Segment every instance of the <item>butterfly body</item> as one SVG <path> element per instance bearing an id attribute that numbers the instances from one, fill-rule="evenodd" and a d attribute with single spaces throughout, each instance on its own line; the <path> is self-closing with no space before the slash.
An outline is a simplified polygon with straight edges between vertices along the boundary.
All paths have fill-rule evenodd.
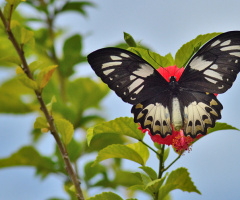
<path id="1" fill-rule="evenodd" d="M 106 48 L 95 51 L 88 56 L 88 61 L 97 75 L 124 101 L 133 105 L 131 112 L 134 114 L 134 121 L 141 124 L 142 129 L 149 129 L 152 135 L 160 134 L 162 138 L 172 134 L 172 129 L 177 130 L 183 129 L 185 135 L 194 138 L 199 134 L 206 135 L 208 127 L 214 127 L 216 120 L 221 118 L 222 105 L 217 99 L 214 93 L 224 93 L 231 87 L 240 69 L 240 31 L 233 31 L 219 35 L 208 42 L 191 58 L 179 79 L 172 75 L 168 81 L 161 75 L 148 63 L 140 57 L 126 50 L 115 48 Z"/>

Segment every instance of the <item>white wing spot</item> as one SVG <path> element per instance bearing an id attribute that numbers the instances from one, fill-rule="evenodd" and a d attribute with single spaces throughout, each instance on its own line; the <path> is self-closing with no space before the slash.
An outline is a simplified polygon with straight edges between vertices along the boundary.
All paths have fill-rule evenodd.
<path id="1" fill-rule="evenodd" d="M 224 87 L 224 85 L 223 85 L 219 87 L 217 88 L 219 89 L 223 89 Z"/>
<path id="2" fill-rule="evenodd" d="M 236 58 L 235 63 L 238 63 L 238 60 Z"/>
<path id="3" fill-rule="evenodd" d="M 224 41 L 220 46 L 225 46 L 230 44 L 231 42 L 231 40 L 226 40 L 228 41 Z"/>
<path id="4" fill-rule="evenodd" d="M 127 58 L 131 57 L 129 55 L 125 53 L 121 53 L 120 56 Z"/>
<path id="5" fill-rule="evenodd" d="M 154 69 L 150 66 L 147 64 L 141 64 L 139 65 L 140 69 L 139 67 L 136 71 L 133 71 L 134 74 L 141 77 L 147 77 L 153 74 L 154 73 Z"/>
<path id="6" fill-rule="evenodd" d="M 108 75 L 116 69 L 111 69 L 103 71 L 104 74 L 107 75 Z M 111 78 L 110 79 L 111 81 Z"/>
<path id="7" fill-rule="evenodd" d="M 118 56 L 117 56 L 114 55 L 109 57 L 113 60 L 122 60 L 122 58 Z"/>
<path id="8" fill-rule="evenodd" d="M 214 62 L 212 61 L 203 60 L 203 56 L 199 56 L 201 57 L 196 57 L 192 60 L 190 64 L 191 68 L 196 70 L 201 71 L 208 67 L 209 66 Z"/>
<path id="9" fill-rule="evenodd" d="M 130 80 L 133 80 L 137 78 L 136 76 L 132 75 L 130 76 Z"/>
<path id="10" fill-rule="evenodd" d="M 218 69 L 218 65 L 217 64 L 213 64 L 210 68 L 211 69 L 216 69 L 214 70 Z"/>
<path id="11" fill-rule="evenodd" d="M 204 77 L 206 80 L 214 84 L 218 83 L 217 82 L 217 81 L 207 77 Z"/>
<path id="12" fill-rule="evenodd" d="M 121 62 L 110 62 L 102 64 L 102 69 L 114 66 L 120 65 L 123 63 Z"/>
<path id="13" fill-rule="evenodd" d="M 221 80 L 223 80 L 222 77 L 223 76 L 219 73 L 215 71 L 211 70 L 208 70 L 204 71 L 203 75 L 204 74 L 211 77 Z"/>
<path id="14" fill-rule="evenodd" d="M 134 94 L 138 94 L 143 88 L 145 86 L 143 85 L 135 91 Z"/>
<path id="15" fill-rule="evenodd" d="M 234 45 L 230 46 L 227 46 L 220 49 L 221 51 L 225 51 L 236 50 L 240 50 L 240 45 Z"/>
<path id="16" fill-rule="evenodd" d="M 240 57 L 240 52 L 232 52 L 228 54 L 235 56 Z"/>
<path id="17" fill-rule="evenodd" d="M 128 87 L 129 93 L 136 88 L 145 81 L 142 79 L 137 78 L 139 79 L 136 80 Z"/>
<path id="18" fill-rule="evenodd" d="M 216 46 L 217 45 L 222 41 L 218 40 L 214 42 L 211 46 L 212 47 Z"/>

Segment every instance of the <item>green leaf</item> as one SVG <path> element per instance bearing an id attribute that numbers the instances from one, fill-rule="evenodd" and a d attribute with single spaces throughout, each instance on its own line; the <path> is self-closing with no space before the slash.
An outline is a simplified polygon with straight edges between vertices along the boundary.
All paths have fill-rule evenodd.
<path id="1" fill-rule="evenodd" d="M 94 162 L 92 161 L 90 162 L 88 162 L 84 167 L 84 180 L 87 182 L 97 175 L 98 174 L 105 174 L 107 172 L 107 168 L 102 165 L 98 164 L 93 165 Z"/>
<path id="2" fill-rule="evenodd" d="M 170 148 L 168 147 L 164 150 L 163 163 L 164 163 L 168 157 L 170 150 Z"/>
<path id="3" fill-rule="evenodd" d="M 146 185 L 145 190 L 150 192 L 153 196 L 159 191 L 159 189 L 162 185 L 166 177 L 162 177 L 164 178 L 154 180 L 150 182 Z"/>
<path id="4" fill-rule="evenodd" d="M 98 155 L 94 163 L 95 164 L 104 160 L 111 158 L 122 158 L 130 160 L 140 164 L 144 166 L 146 162 L 147 158 L 147 154 L 149 154 L 147 147 L 146 147 L 141 143 L 136 143 L 129 146 L 125 145 L 117 144 L 110 145 L 103 149 L 99 151 Z M 139 152 L 141 150 L 144 152 Z"/>
<path id="5" fill-rule="evenodd" d="M 69 102 L 72 107 L 71 108 L 79 112 L 91 107 L 98 107 L 101 100 L 106 96 L 109 91 L 109 89 L 105 83 L 101 82 L 96 82 L 89 78 L 79 78 L 75 80 L 70 82 L 67 82 L 66 86 L 67 98 Z"/>
<path id="6" fill-rule="evenodd" d="M 150 64 L 156 69 L 157 69 L 161 66 L 162 67 L 167 67 L 173 65 L 174 65 L 174 63 L 172 57 L 170 53 L 165 56 L 162 56 L 154 52 L 152 52 L 149 50 L 144 49 L 139 47 L 130 47 L 126 50 L 128 50 L 136 54 L 142 58 Z"/>
<path id="7" fill-rule="evenodd" d="M 110 121 L 99 124 L 92 128 L 88 129 L 87 133 L 87 137 L 88 145 L 90 145 L 91 141 L 96 135 L 103 134 L 114 134 L 125 135 L 134 138 L 138 140 L 142 140 L 144 136 L 144 134 L 139 130 L 138 129 L 139 125 L 135 123 L 134 124 L 133 118 L 125 117 L 126 118 L 121 117 Z"/>
<path id="8" fill-rule="evenodd" d="M 9 14 L 13 13 L 13 12 L 22 0 L 6 0 L 7 3 L 4 8 L 3 13 L 7 21 L 9 21 L 10 16 L 12 16 Z"/>
<path id="9" fill-rule="evenodd" d="M 56 98 L 57 97 L 53 96 L 50 102 L 50 104 L 49 102 L 46 106 L 49 113 L 52 114 L 52 108 L 53 104 L 57 102 Z"/>
<path id="10" fill-rule="evenodd" d="M 175 56 L 175 61 L 177 66 L 180 67 L 185 67 L 191 57 L 198 51 L 201 46 L 214 37 L 220 34 L 221 33 L 209 33 L 211 34 L 206 34 L 197 36 L 197 37 L 189 42 L 188 42 L 181 47 L 177 52 Z"/>
<path id="11" fill-rule="evenodd" d="M 208 134 L 219 130 L 238 130 L 239 132 L 239 129 L 230 125 L 226 123 L 216 122 L 215 127 L 208 129 Z"/>
<path id="12" fill-rule="evenodd" d="M 135 41 L 131 35 L 125 32 L 124 33 L 124 39 L 130 48 L 131 47 L 136 47 L 137 45 Z"/>
<path id="13" fill-rule="evenodd" d="M 67 2 L 63 7 L 61 11 L 61 13 L 64 11 L 74 11 L 78 12 L 83 15 L 86 16 L 87 14 L 85 10 L 85 7 L 94 7 L 94 4 L 90 2 L 86 1 L 82 1 L 80 2 Z"/>
<path id="14" fill-rule="evenodd" d="M 183 191 L 191 192 L 195 192 L 199 194 L 201 194 L 192 181 L 186 168 L 178 168 L 170 173 L 166 181 L 165 185 L 164 185 L 160 188 L 159 193 L 158 199 L 163 199 L 167 194 L 173 190 L 177 189 L 181 189 Z"/>
<path id="15" fill-rule="evenodd" d="M 64 143 L 67 144 L 70 142 L 73 136 L 74 130 L 73 126 L 70 121 L 69 121 L 65 119 L 55 119 L 55 122 L 57 129 L 61 135 L 61 137 Z"/>
<path id="16" fill-rule="evenodd" d="M 42 69 L 40 69 L 42 70 L 38 73 L 36 81 L 38 85 L 39 88 L 42 89 L 46 86 L 53 74 L 53 73 L 55 70 L 57 66 L 58 65 L 53 65 L 46 67 Z"/>
<path id="17" fill-rule="evenodd" d="M 116 169 L 116 174 L 114 179 L 113 182 L 116 186 L 122 185 L 121 186 L 129 187 L 133 185 L 137 185 L 141 184 L 141 180 L 137 177 L 131 172 L 127 171 L 123 171 L 118 169 L 117 171 Z"/>
<path id="18" fill-rule="evenodd" d="M 18 80 L 27 87 L 34 90 L 38 90 L 38 87 L 37 82 L 31 79 L 25 74 L 19 74 L 18 76 Z"/>
<path id="19" fill-rule="evenodd" d="M 123 200 L 121 197 L 116 194 L 112 192 L 104 192 L 102 193 L 97 195 L 93 197 L 91 197 L 85 200 Z"/>
<path id="20" fill-rule="evenodd" d="M 3 113 L 27 113 L 33 111 L 33 105 L 32 105 L 35 99 L 35 95 L 33 90 L 20 83 L 18 79 L 16 77 L 14 78 L 9 80 L 3 83 L 0 87 L 0 92 L 1 96 L 0 101 L 0 112 Z M 37 108 L 38 109 L 39 105 Z"/>
<path id="21" fill-rule="evenodd" d="M 45 117 L 38 117 L 35 122 L 34 124 L 34 128 L 36 129 L 41 128 L 39 129 L 44 128 L 49 128 L 48 122 L 47 121 Z"/>
<path id="22" fill-rule="evenodd" d="M 41 177 L 44 177 L 50 173 L 55 173 L 58 171 L 57 170 L 53 161 L 49 158 L 41 155 L 31 146 L 26 146 L 16 151 L 18 152 L 13 153 L 10 157 L 6 158 L 0 159 L 0 168 L 10 167 L 23 166 L 30 166 L 34 167 L 39 171 L 37 172 L 43 176 Z"/>
<path id="23" fill-rule="evenodd" d="M 82 49 L 82 37 L 78 34 L 76 34 L 67 39 L 64 44 L 63 51 L 63 58 L 59 63 L 59 70 L 62 76 L 64 77 L 68 77 L 74 73 L 74 67 L 77 63 L 85 61 L 85 58 L 80 54 Z"/>
<path id="24" fill-rule="evenodd" d="M 22 27 L 21 30 L 21 44 L 27 45 L 31 47 L 32 48 L 34 48 L 35 44 L 34 36 L 34 32 L 26 29 Z"/>
<path id="25" fill-rule="evenodd" d="M 142 166 L 138 168 L 141 168 L 151 179 L 152 180 L 158 179 L 157 178 L 157 174 L 151 167 L 145 166 Z"/>

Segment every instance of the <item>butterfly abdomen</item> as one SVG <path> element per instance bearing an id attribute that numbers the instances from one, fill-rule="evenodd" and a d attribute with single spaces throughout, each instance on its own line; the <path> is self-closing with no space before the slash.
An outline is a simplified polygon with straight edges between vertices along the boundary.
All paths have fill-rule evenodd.
<path id="1" fill-rule="evenodd" d="M 173 97 L 172 102 L 172 123 L 174 130 L 179 131 L 180 131 L 180 130 L 183 126 L 183 121 L 181 112 L 180 105 L 179 101 L 177 97 Z"/>

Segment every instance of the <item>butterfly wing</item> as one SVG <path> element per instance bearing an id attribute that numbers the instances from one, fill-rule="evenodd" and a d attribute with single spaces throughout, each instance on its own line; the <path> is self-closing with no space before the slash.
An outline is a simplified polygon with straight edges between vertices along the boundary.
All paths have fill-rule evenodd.
<path id="1" fill-rule="evenodd" d="M 219 35 L 208 42 L 194 55 L 188 63 L 183 73 L 178 82 L 181 87 L 190 90 L 205 92 L 214 93 L 223 93 L 229 89 L 232 85 L 236 78 L 236 77 L 240 70 L 240 31 L 231 31 Z"/>
<path id="2" fill-rule="evenodd" d="M 185 135 L 188 136 L 188 135 L 194 138 L 199 134 L 205 135 L 207 133 L 207 129 L 210 127 L 214 127 L 215 125 L 216 120 L 221 119 L 221 111 L 223 107 L 214 94 L 207 94 L 203 92 L 187 91 L 182 91 L 179 95 L 178 97 L 181 105 L 181 113 L 183 113 L 183 117 L 184 125 L 183 130 Z"/>
<path id="3" fill-rule="evenodd" d="M 108 85 L 110 89 L 114 90 L 119 97 L 124 101 L 134 105 L 144 101 L 155 96 L 161 92 L 168 90 L 168 82 L 148 63 L 144 60 L 138 56 L 128 51 L 122 49 L 116 48 L 104 48 L 96 51 L 88 55 L 88 61 L 92 68 L 99 77 Z"/>

